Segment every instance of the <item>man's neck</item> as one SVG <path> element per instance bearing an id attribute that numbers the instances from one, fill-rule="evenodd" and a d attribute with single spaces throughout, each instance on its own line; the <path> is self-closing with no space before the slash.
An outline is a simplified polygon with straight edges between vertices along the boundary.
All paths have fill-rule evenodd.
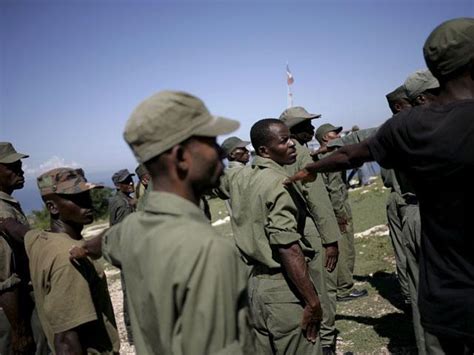
<path id="1" fill-rule="evenodd" d="M 441 104 L 448 104 L 455 101 L 464 100 L 474 99 L 474 86 L 473 81 L 469 76 L 465 75 L 449 81 L 444 84 L 438 97 L 437 102 Z"/>
<path id="2" fill-rule="evenodd" d="M 161 178 L 153 178 L 153 191 L 161 192 L 165 192 L 169 193 L 174 194 L 188 200 L 198 206 L 203 193 L 199 191 L 195 191 L 191 186 L 181 181 L 177 183 L 163 177 Z"/>
<path id="3" fill-rule="evenodd" d="M 57 219 L 51 219 L 50 228 L 52 232 L 57 233 L 65 233 L 69 235 L 72 239 L 79 240 L 83 239 L 82 234 L 83 225 L 65 223 L 64 221 Z"/>
<path id="4" fill-rule="evenodd" d="M 0 186 L 0 192 L 3 192 L 11 196 L 14 190 L 13 188 L 3 187 Z"/>

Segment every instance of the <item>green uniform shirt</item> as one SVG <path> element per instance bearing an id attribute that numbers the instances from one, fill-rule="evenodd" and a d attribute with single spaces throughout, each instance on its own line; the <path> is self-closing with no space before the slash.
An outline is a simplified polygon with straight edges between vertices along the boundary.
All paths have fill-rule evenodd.
<path id="1" fill-rule="evenodd" d="M 127 216 L 135 211 L 135 207 L 131 203 L 131 198 L 127 195 L 121 191 L 117 191 L 115 196 L 110 199 L 109 204 L 109 210 L 110 226 L 114 225 L 120 222 Z"/>
<path id="2" fill-rule="evenodd" d="M 53 233 L 37 230 L 31 230 L 25 236 L 25 248 L 28 254 L 32 285 L 34 290 L 36 307 L 41 324 L 48 340 L 50 348 L 54 350 L 54 335 L 81 326 L 78 330 L 81 344 L 86 348 L 89 354 L 100 353 L 107 354 L 119 351 L 120 343 L 115 321 L 111 300 L 108 291 L 106 277 L 100 264 L 89 259 L 84 259 L 79 266 L 69 261 L 69 249 L 74 245 L 82 245 L 83 241 L 74 240 L 64 233 Z"/>
<path id="3" fill-rule="evenodd" d="M 330 200 L 324 183 L 319 174 L 317 179 L 313 182 L 305 184 L 297 183 L 296 186 L 301 192 L 306 201 L 310 215 L 313 221 L 307 228 L 310 227 L 313 234 L 320 235 L 322 244 L 329 244 L 338 241 L 341 237 L 340 231 L 334 214 L 333 207 Z M 308 148 L 300 144 L 297 140 L 293 139 L 297 153 L 297 159 L 295 163 L 285 167 L 289 175 L 294 175 L 297 171 L 301 170 L 307 165 L 313 162 L 310 152 Z"/>
<path id="4" fill-rule="evenodd" d="M 20 283 L 20 277 L 17 272 L 13 252 L 6 240 L 1 234 L 0 237 L 0 292 L 8 289 Z M 24 225 L 28 226 L 28 222 L 20 206 L 19 202 L 5 192 L 0 191 L 0 218 L 12 218 Z"/>
<path id="5" fill-rule="evenodd" d="M 348 221 L 352 221 L 352 215 L 351 208 L 349 202 L 349 197 L 347 187 L 342 176 L 347 172 L 343 171 L 341 172 L 333 172 L 325 173 L 321 174 L 332 204 L 335 216 L 337 220 Z M 331 153 L 320 156 L 323 158 Z"/>
<path id="6" fill-rule="evenodd" d="M 110 262 L 123 270 L 127 291 L 129 309 L 135 346 L 138 354 L 217 354 L 241 354 L 241 346 L 239 342 L 249 331 L 248 327 L 238 327 L 239 319 L 248 309 L 240 302 L 246 298 L 246 272 L 232 244 L 217 234 L 199 207 L 185 199 L 170 193 L 151 191 L 144 209 L 127 217 L 124 222 L 112 227 L 103 238 L 103 255 Z"/>
<path id="7" fill-rule="evenodd" d="M 278 250 L 276 250 L 279 245 L 285 245 L 298 241 L 306 256 L 312 259 L 314 255 L 314 251 L 308 241 L 303 237 L 306 214 L 306 207 L 303 199 L 295 189 L 287 190 L 282 183 L 288 175 L 284 168 L 272 160 L 256 156 L 251 165 L 240 169 L 229 169 L 222 179 L 220 189 L 222 193 L 231 199 L 231 206 L 233 213 L 233 231 L 236 244 L 248 264 L 257 265 L 263 265 L 269 268 L 281 268 Z"/>

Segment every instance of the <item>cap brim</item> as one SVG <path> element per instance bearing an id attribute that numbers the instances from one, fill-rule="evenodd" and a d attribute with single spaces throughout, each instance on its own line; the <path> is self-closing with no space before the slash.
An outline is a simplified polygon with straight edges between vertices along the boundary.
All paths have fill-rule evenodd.
<path id="1" fill-rule="evenodd" d="M 340 133 L 343 129 L 343 127 L 341 126 L 337 127 L 335 127 L 335 129 L 331 130 L 337 132 L 335 133 Z"/>
<path id="2" fill-rule="evenodd" d="M 8 164 L 13 163 L 19 160 L 30 157 L 27 155 L 19 153 L 14 153 L 5 157 L 0 160 L 0 163 Z"/>
<path id="3" fill-rule="evenodd" d="M 288 128 L 292 128 L 297 125 L 308 120 L 316 119 L 321 117 L 321 114 L 310 114 L 310 115 L 302 117 L 296 117 L 292 119 L 282 120 L 287 126 Z"/>
<path id="4" fill-rule="evenodd" d="M 91 183 L 87 182 L 81 182 L 79 186 L 83 192 L 88 191 L 94 189 L 100 189 L 104 188 L 104 185 L 100 184 Z"/>
<path id="5" fill-rule="evenodd" d="M 208 123 L 198 128 L 193 132 L 193 136 L 217 137 L 217 136 L 231 133 L 236 130 L 240 127 L 240 123 L 238 121 L 222 117 L 217 116 L 213 116 L 214 119 Z"/>
<path id="6" fill-rule="evenodd" d="M 251 142 L 247 141 L 242 141 L 238 143 L 233 147 L 233 149 L 238 148 L 244 148 L 251 144 Z"/>

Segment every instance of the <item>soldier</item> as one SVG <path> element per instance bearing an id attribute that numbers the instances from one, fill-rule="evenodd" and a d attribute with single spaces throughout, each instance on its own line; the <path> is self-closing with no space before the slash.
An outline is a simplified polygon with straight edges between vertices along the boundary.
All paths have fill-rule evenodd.
<path id="1" fill-rule="evenodd" d="M 22 278 L 27 278 L 21 267 L 25 260 L 21 260 L 22 253 L 13 249 L 12 241 L 0 233 L 0 350 L 0 354 L 9 354 L 11 350 L 16 353 L 28 353 L 35 345 L 30 324 L 32 305 L 28 298 L 27 281 L 22 283 Z M 18 202 L 11 196 L 14 190 L 23 188 L 25 180 L 24 180 L 21 160 L 29 156 L 17 152 L 10 142 L 0 142 L 0 218 L 12 218 L 27 226 L 28 222 Z"/>
<path id="2" fill-rule="evenodd" d="M 353 277 L 355 262 L 355 255 L 354 234 L 351 208 L 349 202 L 349 197 L 345 180 L 345 170 L 341 173 L 323 173 L 322 177 L 329 195 L 342 237 L 339 243 L 339 263 L 337 273 L 337 301 L 350 301 L 367 295 L 368 293 L 366 289 L 359 290 L 354 287 L 354 282 Z M 317 130 L 315 136 L 321 146 L 325 146 L 329 142 L 334 139 L 339 138 L 339 134 L 342 130 L 342 127 L 336 127 L 330 124 L 323 124 Z"/>
<path id="3" fill-rule="evenodd" d="M 146 194 L 146 190 L 148 186 L 150 180 L 150 176 L 148 172 L 143 164 L 140 164 L 136 167 L 135 172 L 138 178 L 138 181 L 135 187 L 135 196 L 137 200 L 137 204 L 139 203 L 142 197 Z"/>
<path id="4" fill-rule="evenodd" d="M 108 230 L 102 240 L 101 236 L 88 242 L 84 249 L 76 248 L 70 252 L 77 257 L 87 253 L 96 257 L 103 253 L 105 259 L 123 270 L 129 293 L 129 306 L 135 345 L 139 354 L 168 354 L 172 353 L 193 354 L 240 354 L 242 350 L 242 340 L 248 332 L 248 326 L 239 322 L 246 310 L 246 273 L 231 243 L 217 235 L 198 206 L 202 194 L 218 184 L 223 168 L 216 136 L 234 131 L 239 125 L 237 121 L 212 116 L 200 99 L 185 93 L 165 91 L 154 95 L 144 101 L 135 109 L 127 123 L 124 136 L 139 162 L 143 163 L 151 175 L 153 186 L 143 211 L 132 214 L 121 223 Z"/>
<path id="5" fill-rule="evenodd" d="M 82 169 L 58 168 L 42 174 L 37 180 L 41 196 L 50 214 L 50 231 L 32 230 L 9 219 L 5 225 L 9 235 L 24 243 L 29 260 L 29 266 L 38 314 L 50 347 L 57 354 L 73 353 L 78 354 L 118 354 L 120 346 L 119 336 L 116 327 L 112 304 L 108 291 L 106 277 L 102 265 L 87 258 L 73 263 L 69 260 L 68 252 L 72 246 L 79 246 L 83 244 L 82 230 L 84 225 L 90 224 L 93 220 L 93 209 L 90 190 L 103 187 L 86 182 Z"/>
<path id="6" fill-rule="evenodd" d="M 317 179 L 314 183 L 296 185 L 304 197 L 309 211 L 305 225 L 305 236 L 312 244 L 315 251 L 319 254 L 316 262 L 308 264 L 314 267 L 314 280 L 320 299 L 323 312 L 323 319 L 321 323 L 320 336 L 323 354 L 331 354 L 335 352 L 336 338 L 335 316 L 336 312 L 336 295 L 337 289 L 332 281 L 337 273 L 338 241 L 341 237 L 331 203 L 322 179 Z M 297 155 L 296 162 L 291 165 L 286 165 L 285 168 L 290 175 L 295 173 L 309 163 L 313 161 L 309 150 L 305 145 L 313 139 L 314 129 L 311 120 L 319 118 L 321 114 L 310 114 L 302 107 L 291 107 L 283 112 L 280 117 L 290 130 L 291 138 L 295 145 Z M 323 258 L 323 250 L 325 255 Z"/>
<path id="7" fill-rule="evenodd" d="M 245 166 L 249 161 L 250 157 L 250 153 L 246 147 L 252 143 L 248 141 L 244 141 L 237 137 L 233 136 L 234 137 L 230 137 L 223 141 L 221 147 L 225 156 L 228 160 L 228 165 L 224 173 L 227 174 L 231 173 L 231 170 L 241 168 Z M 224 201 L 227 210 L 230 216 L 232 216 L 232 211 L 231 207 L 230 200 L 226 199 Z"/>
<path id="8" fill-rule="evenodd" d="M 394 167 L 406 173 L 413 185 L 419 202 L 422 233 L 421 239 L 418 302 L 422 324 L 424 328 L 428 354 L 439 354 L 441 349 L 429 347 L 428 342 L 429 338 L 437 338 L 443 352 L 449 354 L 468 354 L 474 352 L 474 261 L 472 255 L 471 219 L 467 208 L 474 198 L 474 189 L 470 179 L 474 171 L 473 151 L 474 117 L 474 18 L 459 18 L 444 22 L 431 33 L 425 43 L 423 50 L 427 66 L 440 83 L 439 94 L 434 105 L 427 107 L 416 107 L 402 112 L 382 125 L 375 136 L 358 144 L 343 147 L 327 158 L 309 165 L 286 182 L 312 179 L 316 172 L 345 169 L 374 159 L 384 167 Z"/>
<path id="9" fill-rule="evenodd" d="M 116 195 L 110 199 L 109 204 L 110 226 L 114 225 L 120 222 L 131 213 L 135 211 L 136 205 L 136 200 L 131 195 L 135 190 L 133 180 L 133 176 L 136 175 L 131 173 L 126 169 L 121 169 L 113 174 L 112 180 L 116 188 Z"/>
<path id="10" fill-rule="evenodd" d="M 229 163 L 228 168 L 240 167 L 244 166 L 249 162 L 250 156 L 248 149 L 246 148 L 251 142 L 241 140 L 240 138 L 234 136 L 228 138 L 224 140 L 221 146 L 226 158 L 228 159 Z"/>
<path id="11" fill-rule="evenodd" d="M 225 175 L 220 188 L 221 192 L 231 199 L 234 237 L 236 244 L 244 259 L 252 268 L 249 284 L 250 304 L 259 354 L 279 353 L 298 354 L 316 354 L 321 352 L 320 342 L 317 335 L 322 315 L 320 303 L 308 263 L 315 259 L 315 251 L 304 235 L 304 224 L 306 216 L 306 206 L 302 197 L 296 190 L 288 191 L 281 185 L 287 174 L 283 166 L 296 162 L 296 149 L 286 125 L 278 119 L 263 119 L 253 125 L 250 133 L 252 143 L 257 155 L 250 166 L 234 170 L 232 175 Z"/>
<path id="12" fill-rule="evenodd" d="M 32 315 L 33 304 L 30 296 L 31 288 L 28 284 L 30 278 L 28 270 L 28 263 L 24 248 L 0 233 L 0 354 L 10 354 L 10 349 L 15 353 L 28 353 L 32 352 L 38 355 L 48 353 L 48 348 L 46 340 L 35 310 Z M 19 203 L 11 195 L 14 190 L 23 188 L 24 180 L 21 160 L 29 156 L 16 152 L 12 144 L 8 142 L 0 142 L 0 218 L 12 218 L 25 226 L 29 225 Z M 32 350 L 36 345 L 36 351 Z"/>

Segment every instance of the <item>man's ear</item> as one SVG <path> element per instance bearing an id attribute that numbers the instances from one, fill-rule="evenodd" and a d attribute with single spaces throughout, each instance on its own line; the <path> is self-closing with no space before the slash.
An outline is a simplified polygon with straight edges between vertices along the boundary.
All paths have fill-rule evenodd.
<path id="1" fill-rule="evenodd" d="M 259 146 L 257 149 L 258 155 L 259 155 L 265 158 L 269 158 L 270 154 L 269 156 L 268 150 L 266 146 Z"/>
<path id="2" fill-rule="evenodd" d="M 188 171 L 189 167 L 189 153 L 183 145 L 179 144 L 173 147 L 170 152 L 170 158 L 174 164 L 180 172 L 184 172 Z"/>
<path id="3" fill-rule="evenodd" d="M 59 213 L 59 211 L 56 202 L 52 200 L 46 200 L 45 203 L 47 209 L 50 213 L 52 215 L 58 215 Z"/>

